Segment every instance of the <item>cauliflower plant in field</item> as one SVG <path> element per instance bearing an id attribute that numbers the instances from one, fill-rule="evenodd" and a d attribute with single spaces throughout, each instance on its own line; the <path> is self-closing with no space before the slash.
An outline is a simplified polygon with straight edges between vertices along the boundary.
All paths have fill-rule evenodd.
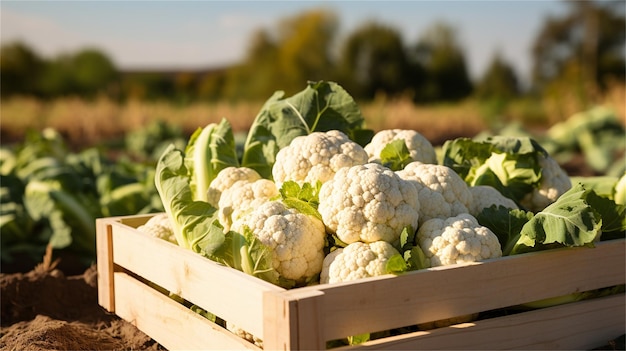
<path id="1" fill-rule="evenodd" d="M 370 142 L 364 148 L 367 153 L 369 158 L 369 162 L 373 162 L 380 163 L 380 154 L 387 144 L 394 140 L 404 140 L 409 151 L 411 159 L 414 161 L 418 161 L 423 163 L 436 164 L 437 160 L 435 151 L 430 141 L 421 134 L 415 130 L 395 129 L 390 129 L 386 130 L 382 130 L 375 134 Z"/>
<path id="2" fill-rule="evenodd" d="M 480 225 L 476 219 L 469 214 L 465 213 L 458 216 L 445 219 L 435 218 L 424 222 L 420 227 L 416 236 L 416 240 L 424 252 L 431 267 L 442 266 L 467 262 L 473 262 L 502 256 L 502 250 L 497 237 L 489 228 Z"/>
<path id="3" fill-rule="evenodd" d="M 220 171 L 216 177 L 210 184 L 207 191 L 207 200 L 213 207 L 218 208 L 221 195 L 225 190 L 233 186 L 236 182 L 240 181 L 253 182 L 262 178 L 255 170 L 245 167 L 234 167 L 230 166 Z"/>
<path id="4" fill-rule="evenodd" d="M 472 204 L 469 209 L 469 213 L 475 217 L 483 211 L 483 209 L 488 208 L 494 205 L 497 206 L 502 206 L 511 209 L 518 209 L 518 207 L 513 200 L 502 195 L 498 190 L 491 186 L 485 185 L 470 186 L 469 189 L 472 194 L 473 199 Z"/>
<path id="5" fill-rule="evenodd" d="M 564 193 L 572 187 L 571 181 L 568 175 L 565 171 L 554 158 L 548 155 L 538 154 L 539 163 L 541 167 L 541 179 L 539 187 L 535 188 L 521 200 L 521 205 L 534 212 L 541 211 L 554 202 Z"/>
<path id="6" fill-rule="evenodd" d="M 392 243 L 397 242 L 402 231 L 407 225 L 417 229 L 420 204 L 418 200 L 417 188 L 410 182 L 404 180 L 391 170 L 379 164 L 370 163 L 363 165 L 343 168 L 339 170 L 333 178 L 322 185 L 319 195 L 319 205 L 318 209 L 329 231 L 336 234 L 339 239 L 348 244 L 359 241 L 372 242 L 382 240 Z"/>
<path id="7" fill-rule="evenodd" d="M 469 212 L 469 209 L 472 205 L 473 197 L 464 180 L 452 169 L 443 165 L 429 164 L 418 162 L 412 162 L 402 170 L 396 172 L 399 177 L 414 184 L 418 190 L 418 196 L 420 204 L 420 225 L 427 220 L 434 218 L 446 218 Z"/>
<path id="8" fill-rule="evenodd" d="M 384 241 L 379 241 L 370 243 L 357 242 L 350 244 L 344 248 L 340 248 L 333 251 L 324 258 L 322 271 L 320 277 L 320 284 L 333 283 L 349 281 L 387 274 L 386 263 L 393 256 L 399 253 L 392 245 Z"/>
<path id="9" fill-rule="evenodd" d="M 283 148 L 277 153 L 275 162 L 272 169 L 272 177 L 279 187 L 285 181 L 292 180 L 300 184 L 306 182 L 314 184 L 318 181 L 325 182 L 332 178 L 339 169 L 367 163 L 368 157 L 364 149 L 358 144 L 350 140 L 346 134 L 337 130 L 332 130 L 327 132 L 315 132 L 308 135 L 294 138 L 288 146 Z"/>
<path id="10" fill-rule="evenodd" d="M 218 204 L 218 217 L 220 222 L 226 231 L 230 230 L 230 225 L 235 221 L 262 204 L 279 195 L 279 191 L 274 182 L 266 179 L 259 179 L 253 182 L 245 181 L 235 182 L 231 187 L 223 191 Z"/>
<path id="11" fill-rule="evenodd" d="M 283 277 L 300 283 L 305 282 L 319 274 L 322 268 L 326 235 L 324 224 L 317 218 L 287 207 L 281 201 L 270 201 L 264 203 L 245 216 L 234 222 L 232 226 L 232 230 L 243 233 L 247 227 L 271 252 L 273 268 Z"/>

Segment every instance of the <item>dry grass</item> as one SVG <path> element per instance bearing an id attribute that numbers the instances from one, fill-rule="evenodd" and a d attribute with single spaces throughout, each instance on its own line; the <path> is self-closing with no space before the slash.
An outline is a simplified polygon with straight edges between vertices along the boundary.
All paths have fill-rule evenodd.
<path id="1" fill-rule="evenodd" d="M 119 137 L 130 131 L 141 128 L 154 120 L 162 120 L 179 126 L 189 133 L 197 128 L 227 118 L 236 132 L 244 132 L 248 130 L 263 103 L 195 103 L 180 107 L 164 102 L 131 102 L 119 104 L 103 98 L 92 101 L 87 101 L 76 98 L 67 98 L 46 102 L 31 98 L 14 98 L 3 102 L 0 108 L 2 143 L 17 141 L 23 138 L 27 129 L 40 130 L 50 126 L 61 132 L 73 145 L 88 145 Z M 430 139 L 441 139 L 441 135 L 449 136 L 472 135 L 484 128 L 481 118 L 476 107 L 470 104 L 442 106 L 416 106 L 408 100 L 393 100 L 377 99 L 376 101 L 360 104 L 368 128 L 376 130 L 395 128 L 416 129 Z"/>
<path id="2" fill-rule="evenodd" d="M 264 102 L 230 103 L 226 102 L 208 103 L 200 102 L 179 106 L 166 102 L 143 102 L 133 101 L 120 104 L 105 98 L 88 101 L 77 98 L 64 98 L 46 102 L 31 98 L 11 98 L 0 103 L 0 143 L 5 144 L 23 140 L 26 129 L 40 130 L 47 127 L 54 128 L 63 134 L 71 145 L 78 146 L 92 145 L 123 136 L 127 132 L 136 130 L 155 120 L 162 120 L 179 126 L 187 133 L 213 122 L 218 122 L 223 118 L 228 119 L 235 132 L 246 132 Z M 358 103 L 366 120 L 367 127 L 376 131 L 384 129 L 396 128 L 417 130 L 437 145 L 448 139 L 463 136 L 472 136 L 490 127 L 487 122 L 494 122 L 493 118 L 486 120 L 484 108 L 475 99 L 456 104 L 415 105 L 408 99 L 390 99 L 379 97 L 372 102 Z M 564 119 L 563 109 L 567 107 L 575 110 L 564 112 L 571 114 L 578 111 L 574 108 L 575 103 L 566 103 L 563 98 L 559 113 L 548 114 L 552 107 L 549 103 L 522 100 L 511 103 L 496 122 L 520 121 L 524 124 L 544 127 Z M 616 84 L 603 99 L 603 103 L 613 107 L 623 121 L 626 107 L 625 98 L 625 86 Z"/>
<path id="3" fill-rule="evenodd" d="M 143 127 L 155 120 L 162 120 L 179 126 L 188 133 L 199 127 L 227 118 L 231 123 L 235 131 L 247 130 L 260 108 L 261 104 L 195 103 L 181 107 L 165 102 L 139 102 L 135 101 L 119 104 L 105 98 L 89 101 L 76 98 L 59 99 L 47 102 L 31 98 L 15 98 L 1 102 L 0 110 L 2 143 L 22 140 L 27 129 L 40 130 L 47 127 L 54 128 L 63 134 L 72 145 L 90 145 L 99 143 L 109 139 L 121 137 L 126 133 Z"/>
<path id="4" fill-rule="evenodd" d="M 376 131 L 395 128 L 402 129 L 412 129 L 418 131 L 433 143 L 438 145 L 449 139 L 462 136 L 472 136 L 487 128 L 477 105 L 470 101 L 452 105 L 416 105 L 407 99 L 388 100 L 383 98 L 378 98 L 372 102 L 360 105 L 368 127 Z"/>

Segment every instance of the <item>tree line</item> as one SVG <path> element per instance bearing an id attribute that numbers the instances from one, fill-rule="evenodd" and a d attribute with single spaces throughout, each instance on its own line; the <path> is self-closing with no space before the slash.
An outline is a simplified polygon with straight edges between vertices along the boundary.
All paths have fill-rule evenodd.
<path id="1" fill-rule="evenodd" d="M 249 39 L 247 51 L 243 60 L 230 66 L 203 71 L 149 72 L 121 72 L 106 54 L 93 47 L 52 59 L 44 59 L 24 43 L 19 42 L 7 44 L 0 48 L 0 91 L 2 98 L 18 95 L 32 95 L 43 98 L 73 95 L 88 97 L 105 95 L 118 100 L 135 99 L 168 99 L 177 101 L 266 99 L 276 90 L 283 90 L 288 94 L 300 91 L 307 80 L 333 80 L 339 82 L 357 99 L 365 100 L 374 98 L 377 94 L 410 96 L 415 102 L 457 101 L 472 96 L 484 99 L 507 100 L 526 94 L 559 95 L 566 89 L 575 90 L 582 99 L 592 99 L 600 94 L 613 82 L 625 83 L 624 54 L 625 26 L 623 1 L 565 1 L 569 11 L 563 16 L 546 18 L 534 41 L 532 49 L 533 67 L 530 89 L 523 91 L 517 74 L 511 64 L 498 52 L 493 53 L 492 60 L 480 78 L 473 82 L 469 75 L 464 50 L 459 41 L 456 28 L 445 22 L 434 23 L 415 43 L 406 43 L 399 31 L 390 25 L 374 21 L 365 22 L 339 42 L 339 18 L 329 10 L 311 10 L 280 21 L 273 27 L 258 29 Z"/>

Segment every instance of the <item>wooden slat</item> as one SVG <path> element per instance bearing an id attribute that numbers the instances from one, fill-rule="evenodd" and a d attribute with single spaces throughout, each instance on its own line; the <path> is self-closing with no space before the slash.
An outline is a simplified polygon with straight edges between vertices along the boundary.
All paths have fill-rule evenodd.
<path id="1" fill-rule="evenodd" d="M 547 251 L 492 260 L 460 266 L 437 268 L 413 272 L 396 277 L 386 276 L 352 282 L 303 288 L 324 291 L 324 301 L 320 312 L 324 319 L 324 339 L 330 340 L 367 332 L 378 331 L 515 305 L 536 300 L 625 283 L 625 240 L 599 243 L 596 248 L 581 248 Z"/>
<path id="2" fill-rule="evenodd" d="M 160 239 L 153 238 L 120 223 L 113 223 L 113 258 L 115 263 L 159 285 L 251 333 L 256 336 L 263 336 L 263 292 L 280 292 L 284 289 L 236 270 L 222 266 L 191 251 L 184 249 Z"/>
<path id="3" fill-rule="evenodd" d="M 124 273 L 116 271 L 115 276 L 116 314 L 134 325 L 169 350 L 225 350 L 229 349 L 236 350 L 248 349 L 257 351 L 261 349 L 215 324 L 164 295 Z"/>
<path id="4" fill-rule="evenodd" d="M 436 350 L 466 350 L 470 349 L 489 350 L 517 349 L 554 350 L 592 349 L 604 345 L 610 340 L 624 333 L 626 304 L 624 294 L 616 295 L 527 312 L 439 329 L 427 332 L 418 332 L 372 341 L 353 347 L 338 348 L 337 351 L 356 350 Z"/>
<path id="5" fill-rule="evenodd" d="M 106 219 L 96 219 L 96 242 L 98 281 L 98 303 L 109 312 L 115 312 L 114 285 L 113 274 L 114 268 L 112 252 L 112 236 L 110 224 L 110 221 Z"/>

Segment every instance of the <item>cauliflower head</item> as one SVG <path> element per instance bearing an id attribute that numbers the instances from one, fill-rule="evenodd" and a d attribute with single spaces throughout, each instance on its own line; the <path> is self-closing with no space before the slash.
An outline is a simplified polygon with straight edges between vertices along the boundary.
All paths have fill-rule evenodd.
<path id="1" fill-rule="evenodd" d="M 501 246 L 496 235 L 488 228 L 480 225 L 476 219 L 469 214 L 465 213 L 457 216 L 445 219 L 437 218 L 429 220 L 422 224 L 417 233 L 416 240 L 424 252 L 431 267 L 442 266 L 467 262 L 473 262 L 502 256 Z"/>
<path id="2" fill-rule="evenodd" d="M 231 187 L 237 182 L 240 181 L 253 182 L 262 178 L 255 170 L 247 167 L 227 167 L 219 172 L 215 179 L 210 184 L 207 190 L 207 200 L 213 207 L 218 208 L 220 199 L 222 192 Z"/>
<path id="3" fill-rule="evenodd" d="M 235 182 L 231 187 L 223 191 L 218 204 L 218 219 L 224 228 L 225 232 L 229 230 L 232 223 L 246 214 L 255 208 L 279 195 L 279 191 L 274 182 L 266 179 L 259 179 L 253 182 L 243 181 Z"/>
<path id="4" fill-rule="evenodd" d="M 294 138 L 290 144 L 282 149 L 277 153 L 275 162 L 272 168 L 272 175 L 278 186 L 289 179 L 301 185 L 305 182 L 314 184 L 318 181 L 325 182 L 332 178 L 339 169 L 367 163 L 368 157 L 363 147 L 351 140 L 343 132 L 336 130 L 325 132 L 315 132 L 307 135 Z"/>
<path id="5" fill-rule="evenodd" d="M 329 232 L 336 234 L 339 239 L 348 244 L 359 241 L 372 242 L 382 240 L 392 243 L 397 241 L 404 227 L 409 226 L 417 228 L 420 204 L 418 200 L 417 188 L 411 183 L 402 179 L 394 172 L 379 164 L 369 163 L 364 165 L 353 166 L 340 169 L 334 177 L 322 185 L 319 195 L 319 205 L 318 209 Z"/>
<path id="6" fill-rule="evenodd" d="M 424 163 L 435 164 L 437 163 L 436 153 L 430 141 L 417 131 L 404 129 L 388 129 L 377 132 L 369 143 L 364 148 L 367 153 L 369 158 L 369 162 L 373 162 L 380 163 L 380 154 L 387 144 L 398 139 L 404 140 L 409 151 L 412 160 Z"/>
<path id="7" fill-rule="evenodd" d="M 438 218 L 446 218 L 469 212 L 469 209 L 472 205 L 473 197 L 465 181 L 452 169 L 443 165 L 429 164 L 418 162 L 412 162 L 402 170 L 396 172 L 401 178 L 414 184 L 418 190 L 418 196 L 420 204 L 420 225 L 429 219 Z"/>
<path id="8" fill-rule="evenodd" d="M 394 255 L 399 253 L 392 245 L 384 241 L 377 241 L 371 243 L 355 242 L 348 245 L 344 248 L 340 248 L 333 251 L 324 258 L 322 271 L 320 275 L 320 284 L 333 283 L 349 281 L 387 274 L 386 265 L 388 260 Z"/>
<path id="9" fill-rule="evenodd" d="M 470 192 L 472 193 L 473 200 L 468 212 L 475 217 L 483 211 L 483 209 L 488 208 L 494 205 L 501 206 L 511 209 L 518 209 L 518 207 L 513 200 L 504 196 L 494 187 L 486 185 L 478 185 L 469 187 Z"/>
<path id="10" fill-rule="evenodd" d="M 168 241 L 177 245 L 177 241 L 174 232 L 173 225 L 167 213 L 159 213 L 150 218 L 146 223 L 138 227 L 137 230 L 144 233 L 148 234 L 154 237 Z"/>
<path id="11" fill-rule="evenodd" d="M 539 163 L 541 167 L 541 180 L 539 186 L 525 196 L 519 203 L 530 211 L 537 212 L 541 211 L 554 202 L 564 193 L 572 187 L 571 181 L 568 175 L 565 171 L 554 158 L 548 155 L 539 154 Z"/>
<path id="12" fill-rule="evenodd" d="M 226 329 L 241 338 L 261 348 L 263 348 L 263 341 L 261 338 L 254 335 L 241 328 L 234 324 L 230 322 L 226 321 Z"/>
<path id="13" fill-rule="evenodd" d="M 322 268 L 326 235 L 324 224 L 318 219 L 288 207 L 279 201 L 270 201 L 264 203 L 245 216 L 234 222 L 232 226 L 233 230 L 241 233 L 247 228 L 266 246 L 271 250 L 273 268 L 283 277 L 298 282 L 305 282 L 319 274 Z"/>

